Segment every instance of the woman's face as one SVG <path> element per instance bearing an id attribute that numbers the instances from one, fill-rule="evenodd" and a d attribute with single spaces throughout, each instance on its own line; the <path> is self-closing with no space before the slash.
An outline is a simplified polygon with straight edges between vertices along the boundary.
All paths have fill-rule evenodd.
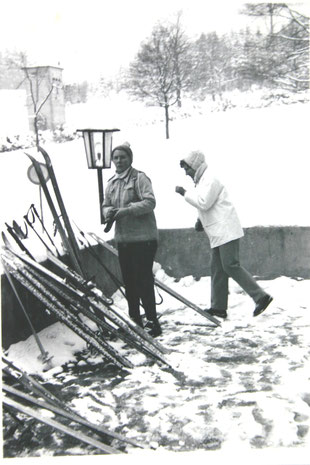
<path id="1" fill-rule="evenodd" d="M 131 160 L 129 156 L 125 151 L 117 149 L 113 154 L 113 158 L 112 160 L 116 168 L 116 173 L 121 173 L 127 169 L 131 164 Z"/>

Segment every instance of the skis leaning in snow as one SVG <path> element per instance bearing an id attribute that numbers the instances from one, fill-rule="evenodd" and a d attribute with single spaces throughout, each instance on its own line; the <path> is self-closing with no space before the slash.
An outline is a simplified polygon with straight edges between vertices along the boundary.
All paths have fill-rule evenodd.
<path id="1" fill-rule="evenodd" d="M 83 339 L 109 362 L 113 363 L 120 368 L 133 368 L 133 364 L 118 352 L 106 341 L 105 332 L 118 337 L 128 344 L 160 363 L 169 366 L 163 355 L 166 350 L 143 330 L 123 316 L 115 308 L 111 308 L 111 300 L 100 295 L 100 291 L 90 287 L 89 283 L 75 272 L 70 270 L 53 256 L 53 262 L 57 261 L 58 266 L 66 275 L 66 280 L 60 277 L 24 254 L 19 254 L 5 247 L 2 252 L 2 257 L 8 270 L 18 281 L 35 295 L 55 316 Z M 85 317 L 97 324 L 98 331 L 93 331 L 85 321 Z M 73 276 L 77 287 L 73 284 Z M 71 275 L 71 281 L 67 278 Z"/>

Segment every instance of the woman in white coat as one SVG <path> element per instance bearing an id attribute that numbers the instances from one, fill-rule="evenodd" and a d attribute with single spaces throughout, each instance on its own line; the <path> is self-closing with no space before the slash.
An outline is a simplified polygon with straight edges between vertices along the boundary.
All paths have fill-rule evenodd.
<path id="1" fill-rule="evenodd" d="M 182 186 L 176 186 L 176 192 L 183 196 L 186 201 L 198 210 L 199 219 L 196 228 L 202 227 L 209 238 L 211 250 L 211 308 L 207 311 L 212 315 L 223 318 L 227 318 L 228 294 L 228 282 L 230 277 L 236 281 L 240 286 L 255 302 L 254 316 L 258 315 L 264 311 L 273 299 L 257 283 L 248 271 L 240 265 L 239 256 L 239 240 L 244 234 L 235 208 L 229 199 L 227 191 L 223 184 L 209 172 L 203 152 L 193 151 L 179 163 L 184 170 L 186 174 L 192 178 L 195 184 L 194 188 L 186 191 Z"/>

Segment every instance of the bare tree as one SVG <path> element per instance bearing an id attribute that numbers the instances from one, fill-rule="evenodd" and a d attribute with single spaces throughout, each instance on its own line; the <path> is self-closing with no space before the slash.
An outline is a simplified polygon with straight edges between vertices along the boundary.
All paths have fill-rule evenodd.
<path id="1" fill-rule="evenodd" d="M 50 97 L 53 91 L 62 87 L 62 83 L 56 78 L 48 79 L 47 67 L 30 67 L 26 66 L 26 61 L 24 56 L 22 56 L 23 67 L 22 68 L 25 74 L 25 80 L 28 84 L 29 95 L 33 112 L 33 122 L 36 141 L 36 145 L 39 146 L 39 135 L 40 125 L 42 125 L 42 119 L 41 110 Z"/>
<path id="2" fill-rule="evenodd" d="M 177 23 L 171 26 L 159 25 L 155 26 L 153 30 L 150 38 L 143 43 L 135 59 L 131 64 L 129 70 L 129 75 L 126 86 L 130 94 L 153 105 L 163 107 L 165 114 L 165 128 L 166 138 L 169 138 L 169 108 L 177 103 L 181 106 L 181 91 L 185 86 L 190 73 L 187 58 L 187 43 L 181 28 L 178 17 Z"/>
<path id="3" fill-rule="evenodd" d="M 189 89 L 192 72 L 192 61 L 190 56 L 190 52 L 191 46 L 189 41 L 185 34 L 184 30 L 181 23 L 182 12 L 177 12 L 176 22 L 170 26 L 170 46 L 172 51 L 172 55 L 174 63 L 174 67 L 176 76 L 176 81 L 177 103 L 180 108 L 182 105 L 182 91 Z"/>

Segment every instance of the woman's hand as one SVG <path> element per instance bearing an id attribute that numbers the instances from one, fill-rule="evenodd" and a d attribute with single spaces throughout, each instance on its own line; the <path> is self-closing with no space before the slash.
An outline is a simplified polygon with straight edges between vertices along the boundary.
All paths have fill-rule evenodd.
<path id="1" fill-rule="evenodd" d="M 181 195 L 184 196 L 186 191 L 183 187 L 180 186 L 176 186 L 175 191 Z"/>

